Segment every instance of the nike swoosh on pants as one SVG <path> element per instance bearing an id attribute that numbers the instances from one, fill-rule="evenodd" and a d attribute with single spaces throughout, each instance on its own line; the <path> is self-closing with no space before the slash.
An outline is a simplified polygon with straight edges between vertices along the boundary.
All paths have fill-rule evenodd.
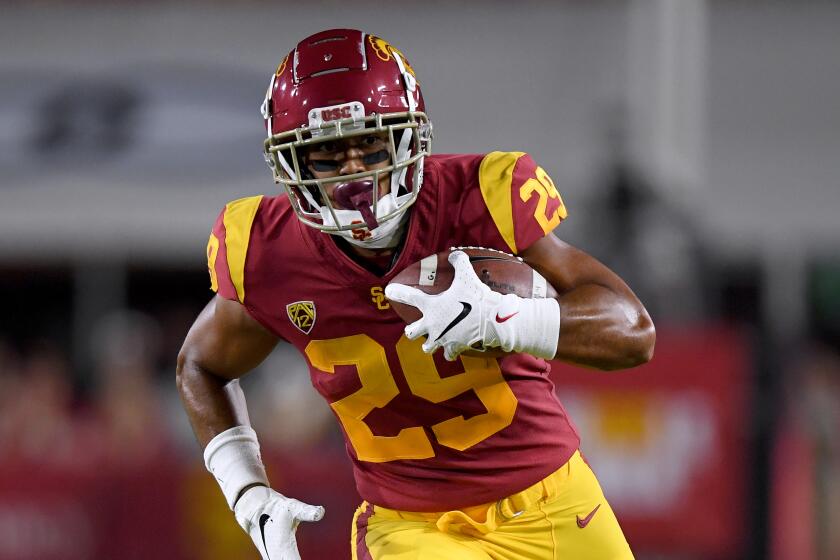
<path id="1" fill-rule="evenodd" d="M 579 515 L 575 517 L 577 522 L 578 527 L 582 529 L 586 527 L 592 519 L 599 509 L 601 504 L 598 504 L 587 516 L 582 519 Z"/>

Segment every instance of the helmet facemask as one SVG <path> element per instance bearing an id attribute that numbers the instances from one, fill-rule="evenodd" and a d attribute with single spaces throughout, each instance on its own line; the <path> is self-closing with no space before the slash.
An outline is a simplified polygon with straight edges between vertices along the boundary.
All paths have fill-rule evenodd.
<path id="1" fill-rule="evenodd" d="M 299 219 L 307 225 L 328 233 L 346 232 L 366 228 L 371 230 L 400 217 L 416 200 L 422 180 L 424 157 L 430 153 L 432 134 L 431 124 L 424 112 L 412 111 L 364 116 L 361 108 L 361 115 L 323 122 L 311 122 L 310 126 L 299 127 L 294 130 L 270 136 L 264 141 L 264 155 L 276 182 L 282 184 Z M 306 150 L 320 143 L 383 133 L 391 164 L 380 169 L 326 178 L 315 178 L 306 165 Z M 352 188 L 358 192 L 360 182 L 370 183 L 370 209 L 367 213 L 375 217 L 372 224 L 368 215 L 362 220 L 346 220 L 348 208 L 337 208 L 327 195 L 326 185 L 356 183 Z M 390 186 L 384 194 L 380 194 L 379 182 L 383 176 L 390 176 Z M 392 203 L 380 205 L 382 198 L 393 197 Z M 363 197 L 353 196 L 358 203 Z"/>

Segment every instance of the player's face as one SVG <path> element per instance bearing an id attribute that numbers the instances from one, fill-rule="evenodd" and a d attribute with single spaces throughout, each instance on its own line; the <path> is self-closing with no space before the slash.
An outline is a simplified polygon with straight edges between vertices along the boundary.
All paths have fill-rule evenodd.
<path id="1" fill-rule="evenodd" d="M 387 132 L 371 134 L 333 141 L 326 141 L 312 146 L 306 154 L 306 164 L 313 176 L 318 179 L 323 179 L 386 168 L 391 162 Z M 383 174 L 379 180 L 379 196 L 387 194 L 390 182 L 390 174 Z M 331 201 L 335 204 L 332 194 L 339 183 L 328 183 L 324 186 Z"/>

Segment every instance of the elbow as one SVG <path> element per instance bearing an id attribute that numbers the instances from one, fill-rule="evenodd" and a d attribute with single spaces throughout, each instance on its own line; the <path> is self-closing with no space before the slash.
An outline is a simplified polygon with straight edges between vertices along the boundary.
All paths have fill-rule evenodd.
<path id="1" fill-rule="evenodd" d="M 635 320 L 629 320 L 620 327 L 618 341 L 613 347 L 614 351 L 610 353 L 612 358 L 605 363 L 599 364 L 598 368 L 607 371 L 625 370 L 640 366 L 651 361 L 653 357 L 656 335 L 654 325 L 647 313 L 643 311 Z"/>
<path id="2" fill-rule="evenodd" d="M 656 336 L 655 328 L 652 323 L 651 323 L 641 338 L 644 339 L 638 354 L 638 361 L 636 365 L 641 365 L 649 362 L 653 360 Z"/>
<path id="3" fill-rule="evenodd" d="M 188 368 L 188 357 L 183 347 L 177 356 L 175 378 L 176 386 L 179 392 L 183 394 L 183 392 L 185 387 Z"/>
<path id="4" fill-rule="evenodd" d="M 654 325 L 647 313 L 643 312 L 636 323 L 631 327 L 631 332 L 627 335 L 632 341 L 628 355 L 628 367 L 636 367 L 642 365 L 651 361 L 654 355 L 654 351 L 656 338 L 656 333 Z"/>
<path id="5" fill-rule="evenodd" d="M 585 363 L 585 365 L 604 371 L 617 371 L 631 369 L 642 365 L 652 360 L 654 352 L 655 340 L 655 330 L 653 324 L 648 320 L 645 325 L 633 326 L 623 333 L 622 343 L 614 346 L 614 352 L 609 352 L 610 358 L 602 361 Z"/>
<path id="6" fill-rule="evenodd" d="M 175 380 L 176 388 L 184 403 L 201 388 L 206 378 L 205 374 L 196 361 L 194 353 L 182 348 L 177 356 L 175 376 Z"/>

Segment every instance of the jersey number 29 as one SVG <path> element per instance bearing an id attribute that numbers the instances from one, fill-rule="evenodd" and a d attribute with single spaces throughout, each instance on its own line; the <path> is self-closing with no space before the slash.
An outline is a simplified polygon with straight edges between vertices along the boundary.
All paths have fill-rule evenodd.
<path id="1" fill-rule="evenodd" d="M 334 373 L 336 365 L 352 365 L 356 367 L 362 387 L 350 395 L 331 404 L 342 424 L 359 460 L 373 462 L 384 462 L 403 459 L 427 459 L 435 455 L 429 436 L 423 426 L 403 428 L 396 436 L 375 436 L 364 419 L 373 409 L 384 407 L 400 393 L 387 361 L 384 347 L 364 333 L 335 339 L 313 340 L 307 345 L 305 352 L 312 365 L 323 372 Z M 428 427 L 440 445 L 462 451 L 486 439 L 512 423 L 518 400 L 505 380 L 495 360 L 460 356 L 465 372 L 442 378 L 436 368 L 432 356 L 421 351 L 422 340 L 409 341 L 403 334 L 396 346 L 401 368 L 412 393 L 432 403 L 442 403 L 472 389 L 488 412 L 467 418 L 458 416 Z"/>

